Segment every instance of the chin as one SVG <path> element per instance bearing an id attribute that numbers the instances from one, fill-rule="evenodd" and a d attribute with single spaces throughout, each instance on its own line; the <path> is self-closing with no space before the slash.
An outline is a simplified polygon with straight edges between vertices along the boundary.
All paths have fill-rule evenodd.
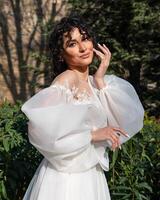
<path id="1" fill-rule="evenodd" d="M 81 60 L 81 65 L 86 65 L 84 66 L 89 65 L 92 63 L 92 57 L 88 57 L 90 58 L 87 58 L 82 61 Z"/>
<path id="2" fill-rule="evenodd" d="M 84 67 L 85 67 L 89 66 L 92 62 L 93 61 L 87 62 L 88 61 L 85 62 L 81 63 L 83 62 L 79 63 L 79 66 Z"/>
<path id="3" fill-rule="evenodd" d="M 87 67 L 92 63 L 93 57 L 94 56 L 91 56 L 85 59 L 78 59 L 73 62 L 72 61 L 72 65 L 74 65 L 76 68 L 76 66 L 80 66 L 82 68 Z M 73 64 L 73 63 L 74 63 L 75 64 Z"/>

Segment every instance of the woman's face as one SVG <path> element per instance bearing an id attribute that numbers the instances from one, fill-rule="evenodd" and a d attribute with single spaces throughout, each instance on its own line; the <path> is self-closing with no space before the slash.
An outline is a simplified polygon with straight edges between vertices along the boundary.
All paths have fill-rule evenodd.
<path id="1" fill-rule="evenodd" d="M 78 28 L 73 28 L 71 32 L 70 33 L 71 39 L 68 35 L 68 33 L 65 33 L 63 37 L 63 49 L 62 56 L 66 63 L 67 63 L 68 67 L 72 69 L 83 68 L 85 69 L 92 61 L 93 57 L 93 43 L 90 38 L 89 39 L 85 33 L 82 35 L 79 30 Z"/>

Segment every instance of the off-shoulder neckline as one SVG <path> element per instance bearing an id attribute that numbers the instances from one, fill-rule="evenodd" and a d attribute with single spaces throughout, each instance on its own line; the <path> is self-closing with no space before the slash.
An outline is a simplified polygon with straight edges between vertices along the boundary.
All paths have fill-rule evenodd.
<path id="1" fill-rule="evenodd" d="M 66 81 L 67 82 L 63 85 L 58 83 L 58 82 L 53 84 L 48 87 L 52 88 L 56 88 L 60 89 L 59 88 L 64 91 L 68 94 L 73 95 L 73 98 L 78 101 L 80 98 L 80 103 L 81 101 L 85 101 L 85 100 L 89 101 L 95 99 L 95 95 L 90 82 L 90 78 L 91 76 L 89 75 L 87 80 L 89 87 L 91 91 L 91 94 L 85 89 L 78 93 L 78 98 L 79 99 L 74 98 L 74 95 L 77 95 L 76 92 L 78 91 L 78 87 L 72 86 L 74 87 L 70 88 L 68 82 Z M 84 100 L 83 99 L 84 97 Z"/>

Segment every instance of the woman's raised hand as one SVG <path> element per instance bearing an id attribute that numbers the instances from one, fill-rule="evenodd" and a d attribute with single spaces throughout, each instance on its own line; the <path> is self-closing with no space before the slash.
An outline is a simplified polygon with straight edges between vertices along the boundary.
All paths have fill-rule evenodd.
<path id="1" fill-rule="evenodd" d="M 92 136 L 92 142 L 94 142 L 107 141 L 107 140 L 111 142 L 112 146 L 113 147 L 111 147 L 113 151 L 117 148 L 121 148 L 120 144 L 119 137 L 121 134 L 127 137 L 129 137 L 129 136 L 125 131 L 120 128 L 110 127 L 111 126 L 107 127 L 104 127 L 91 132 Z"/>
<path id="2" fill-rule="evenodd" d="M 94 78 L 98 88 L 101 88 L 105 86 L 105 84 L 103 78 L 109 65 L 111 57 L 111 53 L 108 48 L 107 48 L 105 44 L 102 45 L 98 44 L 98 46 L 101 51 L 97 50 L 98 49 L 93 48 L 93 50 L 98 58 L 99 60 L 100 58 L 100 64 L 95 74 L 94 73 Z"/>

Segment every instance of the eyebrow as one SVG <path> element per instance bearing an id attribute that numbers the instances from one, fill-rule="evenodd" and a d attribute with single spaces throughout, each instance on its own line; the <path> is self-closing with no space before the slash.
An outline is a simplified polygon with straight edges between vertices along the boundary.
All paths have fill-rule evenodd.
<path id="1" fill-rule="evenodd" d="M 68 39 L 65 44 L 67 46 L 68 46 L 70 42 L 76 42 L 76 39 L 71 39 L 73 38 L 69 39 Z M 85 36 L 88 36 L 88 34 L 84 31 L 79 35 L 83 37 Z M 64 36 L 67 37 L 68 37 L 68 35 Z M 69 36 L 69 38 L 70 38 L 70 37 Z"/>
<path id="2" fill-rule="evenodd" d="M 76 42 L 76 39 L 70 39 L 72 40 L 67 40 L 66 45 L 67 45 L 71 42 Z"/>

